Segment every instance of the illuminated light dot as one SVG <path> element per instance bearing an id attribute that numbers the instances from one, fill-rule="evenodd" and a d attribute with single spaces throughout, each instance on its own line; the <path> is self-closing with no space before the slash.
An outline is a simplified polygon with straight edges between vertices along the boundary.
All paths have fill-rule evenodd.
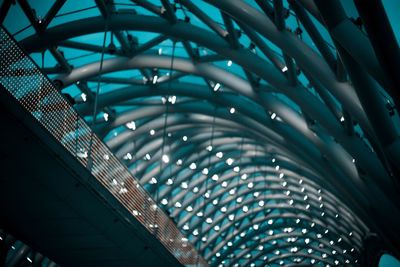
<path id="1" fill-rule="evenodd" d="M 215 174 L 212 176 L 212 180 L 217 181 L 218 181 L 219 178 L 217 174 Z"/>
<path id="2" fill-rule="evenodd" d="M 150 130 L 150 135 L 154 135 L 155 134 L 155 130 L 153 129 Z"/>
<path id="3" fill-rule="evenodd" d="M 183 189 L 187 189 L 188 187 L 188 186 L 187 182 L 183 182 L 182 181 L 181 186 Z"/>
<path id="4" fill-rule="evenodd" d="M 196 164 L 195 163 L 191 163 L 189 167 L 192 171 L 193 170 L 197 168 Z"/>
<path id="5" fill-rule="evenodd" d="M 172 185 L 173 183 L 173 181 L 170 177 L 167 181 L 167 185 Z"/>
<path id="6" fill-rule="evenodd" d="M 220 226 L 216 225 L 215 227 L 214 225 L 214 230 L 217 231 L 221 230 L 220 229 Z"/>
<path id="7" fill-rule="evenodd" d="M 169 160 L 169 156 L 164 154 L 162 157 L 162 161 L 165 163 L 169 163 L 170 159 Z"/>
<path id="8" fill-rule="evenodd" d="M 221 86 L 221 85 L 222 84 L 218 83 L 214 86 L 213 90 L 216 91 L 218 91 Z"/>
<path id="9" fill-rule="evenodd" d="M 129 121 L 131 122 L 126 123 L 126 127 L 132 130 L 135 130 L 136 129 L 136 125 L 134 121 Z"/>
<path id="10" fill-rule="evenodd" d="M 260 207 L 264 206 L 264 201 L 262 200 L 260 200 L 258 204 Z"/>
<path id="11" fill-rule="evenodd" d="M 241 177 L 242 180 L 246 180 L 247 178 L 247 174 L 243 174 Z"/>
<path id="12" fill-rule="evenodd" d="M 199 234 L 198 230 L 196 228 L 193 232 L 193 235 L 196 236 Z"/>
<path id="13" fill-rule="evenodd" d="M 225 181 L 220 185 L 223 187 L 227 187 L 227 182 Z"/>
<path id="14" fill-rule="evenodd" d="M 233 108 L 230 108 L 229 112 L 232 114 L 235 113 L 235 108 L 231 107 Z"/>
<path id="15" fill-rule="evenodd" d="M 207 175 L 209 171 L 208 170 L 207 168 L 204 168 L 202 171 L 203 174 L 206 175 Z"/>
<path id="16" fill-rule="evenodd" d="M 217 158 L 222 158 L 223 157 L 223 153 L 221 152 L 217 152 L 216 155 Z"/>
<path id="17" fill-rule="evenodd" d="M 206 150 L 210 152 L 211 152 L 213 148 L 210 144 L 209 146 L 207 146 Z"/>
<path id="18" fill-rule="evenodd" d="M 168 200 L 164 198 L 163 200 L 162 198 L 161 204 L 166 205 L 168 204 Z"/>
<path id="19" fill-rule="evenodd" d="M 212 222 L 212 220 L 209 216 L 206 220 L 206 223 L 211 224 Z"/>
<path id="20" fill-rule="evenodd" d="M 183 141 L 187 141 L 188 137 L 187 139 L 187 136 L 184 136 L 182 137 Z"/>
<path id="21" fill-rule="evenodd" d="M 271 119 L 275 119 L 276 117 L 276 113 L 272 113 L 271 115 Z"/>
<path id="22" fill-rule="evenodd" d="M 244 206 L 242 209 L 245 213 L 249 211 L 247 210 L 249 210 L 247 206 Z"/>
<path id="23" fill-rule="evenodd" d="M 191 206 L 187 206 L 186 210 L 189 212 L 193 211 L 193 207 Z"/>
<path id="24" fill-rule="evenodd" d="M 154 177 L 152 177 L 150 181 L 150 184 L 156 184 L 157 183 L 157 179 Z"/>
<path id="25" fill-rule="evenodd" d="M 182 163 L 183 163 L 181 159 L 177 159 L 179 160 L 175 163 L 179 166 L 180 165 L 182 165 Z"/>
<path id="26" fill-rule="evenodd" d="M 232 61 L 230 59 L 227 63 L 227 66 L 231 67 L 230 66 L 232 65 Z"/>
<path id="27" fill-rule="evenodd" d="M 175 207 L 180 208 L 182 206 L 180 202 L 176 202 L 175 205 Z"/>
<path id="28" fill-rule="evenodd" d="M 226 161 L 226 162 L 229 166 L 233 164 L 232 163 L 235 161 L 231 158 L 228 158 Z"/>
<path id="29" fill-rule="evenodd" d="M 273 223 L 273 219 L 269 219 L 267 223 L 270 225 L 274 224 Z"/>
<path id="30" fill-rule="evenodd" d="M 199 212 L 196 214 L 198 217 L 202 217 L 203 216 L 203 212 L 199 211 L 201 212 Z"/>
<path id="31" fill-rule="evenodd" d="M 226 207 L 222 207 L 221 210 L 221 212 L 225 213 L 227 210 L 227 208 Z"/>
<path id="32" fill-rule="evenodd" d="M 251 183 L 248 183 L 247 187 L 248 185 L 248 188 L 251 188 L 249 189 L 253 188 L 254 185 L 253 182 L 249 182 Z"/>

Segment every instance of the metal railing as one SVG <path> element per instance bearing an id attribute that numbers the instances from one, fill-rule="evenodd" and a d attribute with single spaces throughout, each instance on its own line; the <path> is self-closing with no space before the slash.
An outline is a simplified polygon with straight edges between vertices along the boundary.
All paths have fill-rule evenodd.
<path id="1" fill-rule="evenodd" d="M 6 30 L 0 27 L 0 82 L 38 122 L 42 124 L 84 167 L 89 169 L 94 177 L 153 235 L 166 247 L 169 252 L 175 256 L 180 263 L 187 266 L 209 266 L 171 220 L 143 188 L 124 165 L 120 162 L 103 142 L 95 135 L 87 124 L 77 113 L 73 107 L 34 62 L 30 57 L 26 55 Z"/>

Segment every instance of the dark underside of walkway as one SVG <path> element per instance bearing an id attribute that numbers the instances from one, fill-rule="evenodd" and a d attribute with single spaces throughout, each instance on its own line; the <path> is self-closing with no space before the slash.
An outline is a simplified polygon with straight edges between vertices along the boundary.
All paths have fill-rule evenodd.
<path id="1" fill-rule="evenodd" d="M 0 88 L 0 167 L 0 226 L 33 248 L 62 266 L 180 266 L 179 262 L 126 210 L 91 176 L 89 172 L 36 122 L 32 116 L 19 105 L 5 92 L 4 88 Z"/>

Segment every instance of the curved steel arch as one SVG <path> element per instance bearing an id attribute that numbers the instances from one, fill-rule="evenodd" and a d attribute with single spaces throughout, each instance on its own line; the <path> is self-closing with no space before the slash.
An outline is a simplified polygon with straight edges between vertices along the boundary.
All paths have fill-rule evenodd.
<path id="1" fill-rule="evenodd" d="M 287 199 L 280 187 L 278 173 L 284 173 L 287 186 L 291 188 L 291 198 L 302 203 L 302 191 L 296 190 L 296 180 L 304 179 L 304 187 L 311 190 L 307 201 L 318 203 L 314 197 L 317 187 L 322 187 L 326 196 L 324 225 L 332 225 L 340 234 L 349 230 L 340 223 L 335 225 L 335 213 L 343 213 L 343 222 L 355 225 L 354 237 L 361 248 L 361 236 L 370 230 L 378 231 L 393 248 L 400 243 L 399 232 L 390 233 L 382 226 L 387 223 L 394 227 L 400 223 L 397 188 L 393 185 L 393 172 L 399 169 L 394 164 L 398 158 L 399 135 L 378 96 L 370 100 L 378 105 L 366 107 L 364 95 L 359 89 L 359 79 L 376 80 L 382 87 L 367 84 L 375 95 L 387 85 L 386 76 L 382 71 L 367 37 L 339 12 L 329 15 L 322 5 L 310 2 L 287 0 L 321 54 L 286 28 L 280 0 L 274 2 L 274 7 L 266 2 L 256 1 L 264 15 L 257 6 L 240 0 L 205 1 L 223 16 L 222 26 L 200 9 L 201 2 L 178 0 L 186 16 L 194 16 L 207 25 L 202 28 L 187 20 L 181 21 L 168 0 L 163 0 L 161 8 L 150 1 L 135 0 L 137 12 L 116 12 L 115 4 L 104 5 L 97 1 L 103 17 L 95 17 L 73 21 L 43 30 L 20 42 L 30 52 L 49 49 L 61 67 L 47 68 L 53 73 L 63 73 L 55 78 L 66 86 L 76 84 L 81 91 L 89 94 L 86 104 L 82 97 L 75 97 L 77 110 L 83 115 L 91 115 L 94 99 L 86 83 L 131 84 L 97 96 L 97 107 L 112 118 L 104 123 L 98 118 L 94 119 L 97 131 L 106 141 L 120 159 L 124 161 L 134 174 L 139 175 L 140 182 L 147 185 L 153 176 L 158 178 L 157 186 L 151 185 L 147 189 L 158 199 L 165 197 L 170 200 L 165 207 L 177 221 L 178 226 L 207 225 L 199 231 L 199 237 L 189 236 L 206 253 L 205 245 L 217 241 L 218 234 L 211 229 L 228 218 L 219 211 L 219 204 L 231 204 L 226 213 L 239 210 L 231 205 L 239 195 L 246 200 L 235 206 L 253 205 L 264 198 Z M 88 51 L 109 53 L 111 59 L 77 67 L 71 67 L 55 45 Z M 71 38 L 105 31 L 106 27 L 116 35 L 120 46 L 114 51 L 70 40 Z M 189 58 L 154 55 L 156 49 L 150 50 L 164 40 L 181 43 Z M 150 32 L 161 34 L 133 50 L 122 30 Z M 308 12 L 318 19 L 335 39 L 334 46 L 341 58 L 336 59 L 311 20 L 307 20 Z M 149 82 L 141 85 L 137 79 L 127 79 L 101 75 L 131 69 L 138 69 Z M 231 223 L 225 224 L 222 236 L 231 235 L 235 225 L 250 229 L 253 225 L 240 213 Z M 215 61 L 231 60 L 244 70 L 246 79 L 220 67 Z M 309 214 L 317 218 L 317 212 L 300 209 L 294 214 L 282 206 L 281 218 L 302 218 Z M 241 253 L 251 252 L 250 258 L 239 262 L 245 265 L 255 263 L 264 254 L 253 244 Z M 152 97 L 173 95 L 184 100 L 175 104 L 155 104 Z M 314 95 L 296 76 L 297 67 L 304 73 L 304 77 L 313 85 L 319 96 Z M 251 48 L 243 47 L 238 35 L 238 30 L 244 35 L 263 54 L 255 54 Z M 288 251 L 281 255 L 269 257 L 267 262 L 294 261 L 293 254 Z M 258 183 L 251 189 L 244 184 L 235 184 L 245 172 Z M 336 64 L 342 67 L 344 62 L 354 86 L 342 76 L 334 74 Z M 202 218 L 191 219 L 186 207 L 194 206 L 199 199 L 203 202 L 191 211 L 204 210 Z M 151 74 L 157 68 L 176 72 L 162 76 L 153 86 Z M 236 164 L 229 166 L 213 155 L 217 150 L 234 159 Z M 194 43 L 217 53 L 200 57 L 192 47 Z M 361 139 L 353 133 L 352 118 L 357 120 L 366 138 Z M 238 259 L 231 259 L 227 251 L 222 258 L 210 262 L 213 266 L 226 259 L 228 265 L 234 265 Z M 355 43 L 363 47 L 357 50 L 343 34 L 347 31 L 357 36 Z M 330 255 L 327 260 L 317 255 L 310 256 L 332 266 L 338 256 Z M 369 73 L 348 68 L 351 57 Z M 195 77 L 201 77 L 207 86 L 180 81 Z M 182 181 L 188 183 L 188 190 L 197 188 L 200 198 L 179 187 Z M 283 60 L 278 57 L 265 40 L 282 49 Z M 207 259 L 225 249 L 222 241 L 219 247 L 207 252 Z M 276 157 L 282 166 L 279 172 L 273 168 L 271 157 Z M 255 212 L 252 221 L 261 222 L 269 217 Z M 139 5 L 157 16 L 141 16 Z M 253 193 L 266 188 L 271 190 L 255 199 Z M 209 184 L 212 174 L 221 175 L 217 183 Z M 132 121 L 137 123 L 135 131 L 128 129 L 126 123 Z M 205 213 L 213 217 L 213 224 L 205 224 Z M 212 92 L 216 82 L 224 86 L 217 92 Z M 167 163 L 161 160 L 166 151 L 171 154 Z M 332 0 L 330 4 L 337 12 L 341 6 Z M 201 235 L 205 236 L 211 233 L 207 242 L 201 244 Z M 228 187 L 220 187 L 223 181 L 234 181 Z M 184 135 L 188 137 L 190 145 L 179 140 Z M 235 188 L 237 197 L 229 196 L 229 190 Z M 203 196 L 209 189 L 213 196 L 207 199 Z M 255 237 L 263 229 L 269 226 L 263 226 L 253 233 Z M 172 185 L 165 184 L 171 176 L 175 179 Z M 262 79 L 271 85 L 259 84 L 256 79 Z M 190 169 L 191 161 L 198 165 L 194 171 Z M 271 181 L 269 185 L 263 179 L 266 173 Z M 214 198 L 220 200 L 218 205 L 210 205 Z M 229 114 L 228 108 L 236 108 L 235 114 Z M 153 155 L 149 161 L 142 158 L 147 154 Z M 361 218 L 353 217 L 347 206 Z M 173 207 L 178 200 L 181 204 L 181 208 Z M 212 152 L 205 149 L 210 145 L 214 146 Z M 207 168 L 208 174 L 202 174 L 202 168 Z M 177 164 L 176 159 L 183 159 L 183 164 Z M 232 169 L 237 166 L 241 169 L 237 173 Z M 287 96 L 293 103 L 287 101 L 281 94 Z M 250 237 L 239 241 L 245 244 Z M 29 17 L 35 29 L 34 18 Z M 149 134 L 150 129 L 157 132 L 153 135 Z M 123 159 L 128 153 L 132 159 Z M 379 111 L 379 115 L 374 116 L 373 111 Z M 99 76 L 100 63 L 103 68 Z M 117 112 L 110 112 L 116 106 Z M 369 215 L 372 206 L 375 210 Z"/>

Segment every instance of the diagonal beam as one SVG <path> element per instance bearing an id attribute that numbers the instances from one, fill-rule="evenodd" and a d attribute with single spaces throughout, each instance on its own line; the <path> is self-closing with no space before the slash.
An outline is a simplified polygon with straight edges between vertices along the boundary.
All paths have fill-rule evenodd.
<path id="1" fill-rule="evenodd" d="M 231 45 L 234 49 L 238 49 L 240 46 L 239 47 L 238 37 L 235 29 L 231 18 L 226 14 L 222 12 L 221 12 L 224 23 L 228 32 L 229 33 L 227 37 Z"/>
<path id="2" fill-rule="evenodd" d="M 171 23 L 173 24 L 177 22 L 177 19 L 174 10 L 169 1 L 170 0 L 161 0 L 161 1 L 166 13 L 166 16 L 170 22 Z"/>
<path id="3" fill-rule="evenodd" d="M 181 4 L 185 6 L 191 12 L 202 21 L 207 25 L 219 35 L 224 38 L 228 35 L 228 32 L 222 28 L 213 20 L 202 11 L 196 6 L 193 4 L 191 0 L 178 0 Z"/>
<path id="4" fill-rule="evenodd" d="M 42 28 L 44 29 L 48 28 L 47 27 L 51 22 L 54 18 L 57 13 L 62 7 L 66 0 L 56 0 L 56 2 L 55 2 L 47 13 L 43 20 L 42 24 Z"/>
<path id="5" fill-rule="evenodd" d="M 10 9 L 11 5 L 12 4 L 14 0 L 5 0 L 1 6 L 0 9 L 0 24 L 3 24 L 5 18 L 9 9 Z"/>
<path id="6" fill-rule="evenodd" d="M 153 4 L 148 1 L 144 0 L 130 0 L 134 3 L 140 6 L 141 6 L 151 12 L 157 15 L 162 17 L 162 9 L 159 7 Z"/>

